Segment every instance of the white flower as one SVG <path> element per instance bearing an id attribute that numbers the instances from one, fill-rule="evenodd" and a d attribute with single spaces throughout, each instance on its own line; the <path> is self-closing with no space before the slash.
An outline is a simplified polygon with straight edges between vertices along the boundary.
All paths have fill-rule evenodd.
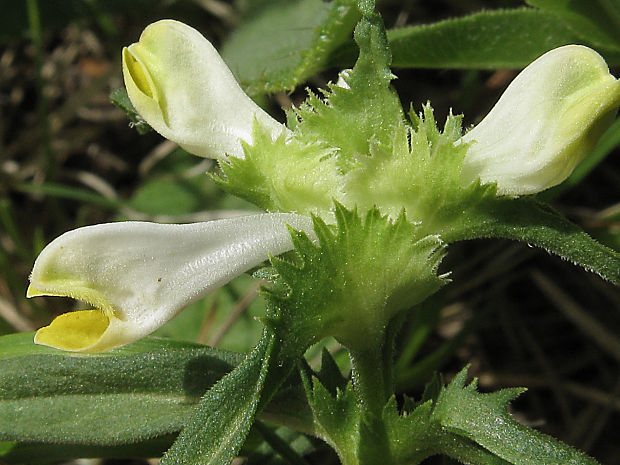
<path id="1" fill-rule="evenodd" d="M 166 138 L 175 142 L 192 154 L 210 158 L 219 158 L 228 155 L 243 158 L 242 141 L 252 144 L 252 130 L 255 119 L 271 131 L 274 139 L 286 130 L 285 126 L 277 122 L 255 104 L 242 90 L 229 69 L 210 42 L 196 30 L 178 21 L 162 20 L 149 25 L 143 32 L 139 41 L 123 49 L 122 55 L 124 79 L 129 97 L 139 114 L 158 132 Z"/>
<path id="2" fill-rule="evenodd" d="M 550 51 L 533 62 L 518 75 L 483 121 L 463 136 L 462 141 L 471 144 L 464 162 L 463 179 L 466 184 L 479 178 L 483 183 L 497 182 L 498 194 L 519 195 L 536 193 L 560 183 L 570 175 L 577 164 L 590 152 L 602 133 L 613 121 L 620 102 L 620 82 L 611 75 L 603 58 L 594 51 L 584 46 L 568 45 Z"/>
<path id="3" fill-rule="evenodd" d="M 34 264 L 27 296 L 51 295 L 72 297 L 91 304 L 96 309 L 71 312 L 57 317 L 50 325 L 39 330 L 34 342 L 66 350 L 84 352 L 101 352 L 132 342 L 151 333 L 173 317 L 187 305 L 221 286 L 235 277 L 265 261 L 269 256 L 283 253 L 293 248 L 287 224 L 296 229 L 305 231 L 314 238 L 311 219 L 303 215 L 282 214 L 260 214 L 186 225 L 171 225 L 137 222 L 123 222 L 84 227 L 66 233 L 49 244 L 41 253 Z"/>

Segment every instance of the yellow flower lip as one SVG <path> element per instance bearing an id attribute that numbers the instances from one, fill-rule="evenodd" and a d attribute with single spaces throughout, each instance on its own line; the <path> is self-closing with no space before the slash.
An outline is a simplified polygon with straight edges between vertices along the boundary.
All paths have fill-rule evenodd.
<path id="1" fill-rule="evenodd" d="M 103 312 L 99 310 L 81 310 L 63 314 L 55 318 L 49 325 L 42 328 L 37 331 L 34 338 L 35 343 L 69 351 L 86 351 L 100 340 L 110 325 L 110 318 Z"/>
<path id="2" fill-rule="evenodd" d="M 74 298 L 89 303 L 97 302 L 101 304 L 101 309 L 78 310 L 59 315 L 47 326 L 41 328 L 35 333 L 34 340 L 36 344 L 44 345 L 62 350 L 80 352 L 100 352 L 102 347 L 108 347 L 104 336 L 113 321 L 120 320 L 104 297 L 94 290 L 83 287 L 74 287 L 68 292 L 61 286 L 55 289 L 53 282 L 42 287 L 48 290 L 43 291 L 32 285 L 27 288 L 26 297 L 53 296 Z"/>

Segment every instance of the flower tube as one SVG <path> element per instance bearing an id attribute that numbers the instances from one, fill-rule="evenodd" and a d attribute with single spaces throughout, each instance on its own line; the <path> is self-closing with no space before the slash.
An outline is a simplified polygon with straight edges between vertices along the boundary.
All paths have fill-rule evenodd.
<path id="1" fill-rule="evenodd" d="M 41 253 L 33 266 L 27 297 L 46 295 L 73 297 L 91 304 L 96 309 L 71 312 L 59 316 L 48 326 L 41 329 L 35 335 L 35 343 L 78 352 L 101 352 L 132 342 L 151 333 L 169 320 L 187 305 L 219 287 L 273 255 L 280 254 L 294 248 L 287 225 L 313 234 L 311 218 L 293 214 L 258 214 L 195 224 L 179 225 L 136 222 L 123 222 L 84 227 L 66 233 L 54 240 Z"/>
<path id="2" fill-rule="evenodd" d="M 252 144 L 252 128 L 255 120 L 270 131 L 274 139 L 287 129 L 260 108 L 243 92 L 229 69 L 210 42 L 196 30 L 180 22 L 171 20 L 162 20 L 149 25 L 143 32 L 139 41 L 123 49 L 122 55 L 124 80 L 129 97 L 139 114 L 158 132 L 166 138 L 175 142 L 192 154 L 210 158 L 219 158 L 228 155 L 243 158 L 242 141 Z"/>
<path id="3" fill-rule="evenodd" d="M 460 141 L 471 144 L 465 158 L 462 174 L 464 183 L 469 183 L 479 178 L 483 184 L 497 182 L 498 194 L 511 195 L 533 194 L 558 184 L 567 178 L 578 164 L 592 149 L 605 129 L 613 122 L 620 100 L 620 82 L 611 75 L 603 58 L 594 51 L 584 46 L 568 45 L 547 52 L 524 69 L 513 81 L 487 116 L 475 127 L 463 136 Z"/>

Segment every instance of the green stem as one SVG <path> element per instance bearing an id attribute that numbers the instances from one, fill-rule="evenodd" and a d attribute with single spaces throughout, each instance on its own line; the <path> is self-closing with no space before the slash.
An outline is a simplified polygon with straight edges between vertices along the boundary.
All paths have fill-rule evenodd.
<path id="1" fill-rule="evenodd" d="M 386 354 L 390 352 L 385 350 L 389 345 L 384 340 L 383 344 L 370 344 L 366 347 L 359 350 L 349 350 L 352 368 L 352 381 L 359 411 L 359 417 L 360 441 L 356 449 L 356 465 L 369 465 L 379 463 L 390 465 L 394 463 L 391 455 L 390 446 L 385 425 L 383 419 L 383 410 L 385 405 L 392 393 L 391 370 L 390 363 L 386 363 Z"/>
<path id="2" fill-rule="evenodd" d="M 357 396 L 360 409 L 366 413 L 380 418 L 383 407 L 388 399 L 386 394 L 384 356 L 383 351 L 383 347 L 370 347 L 360 350 L 350 350 L 350 355 L 352 367 L 352 378 L 353 386 Z"/>

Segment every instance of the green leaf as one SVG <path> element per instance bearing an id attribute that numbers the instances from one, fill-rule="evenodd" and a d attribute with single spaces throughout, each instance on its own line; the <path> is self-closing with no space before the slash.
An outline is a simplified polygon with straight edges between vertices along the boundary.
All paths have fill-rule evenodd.
<path id="1" fill-rule="evenodd" d="M 253 135 L 254 145 L 244 147 L 245 158 L 231 157 L 219 160 L 220 172 L 211 178 L 229 192 L 254 203 L 267 211 L 294 211 L 307 214 L 329 210 L 332 205 L 332 198 L 338 194 L 340 176 L 336 162 L 332 156 L 333 150 L 315 141 L 307 143 L 296 138 L 280 137 L 274 141 L 269 132 L 262 129 L 256 123 Z"/>
<path id="2" fill-rule="evenodd" d="M 236 29 L 222 48 L 222 56 L 247 92 L 251 95 L 291 90 L 323 68 L 331 52 L 349 38 L 355 24 L 359 18 L 359 13 L 352 0 L 336 0 L 329 2 L 318 0 L 281 0 L 270 2 L 266 2 L 260 10 L 255 9 L 242 25 Z"/>
<path id="3" fill-rule="evenodd" d="M 360 442 L 359 425 L 360 410 L 350 381 L 342 390 L 338 389 L 335 393 L 331 393 L 316 377 L 312 377 L 309 373 L 302 372 L 303 381 L 316 424 L 316 434 L 330 444 L 337 452 L 343 463 L 355 463 L 357 450 Z"/>
<path id="4" fill-rule="evenodd" d="M 427 235 L 438 234 L 443 238 L 444 227 L 464 216 L 467 209 L 485 198 L 495 198 L 494 186 L 474 184 L 462 186 L 460 175 L 467 145 L 457 142 L 461 135 L 461 117 L 449 114 L 442 132 L 438 129 L 432 109 L 428 103 L 419 115 L 410 112 L 412 127 L 400 125 L 393 128 L 391 134 L 391 144 L 387 147 L 372 143 L 369 156 L 359 157 L 359 165 L 347 173 L 345 188 L 345 204 L 357 205 L 362 211 L 378 206 L 383 214 L 388 214 L 392 219 L 397 218 L 404 210 L 409 221 L 419 223 Z"/>
<path id="5" fill-rule="evenodd" d="M 225 352 L 197 344 L 183 343 L 150 337 L 112 351 L 95 355 L 79 355 L 33 344 L 31 332 L 0 337 L 0 440 L 34 442 L 40 444 L 60 444 L 68 447 L 67 452 L 82 450 L 109 452 L 130 449 L 110 447 L 158 437 L 168 444 L 172 442 L 172 437 L 166 435 L 178 432 L 187 422 L 204 393 L 243 359 L 243 355 Z M 310 413 L 299 378 L 289 379 L 264 411 L 264 417 L 272 421 L 290 425 L 304 431 L 312 432 Z M 19 446 L 20 455 L 34 453 L 32 449 Z M 99 450 L 90 446 L 103 446 Z"/>
<path id="6" fill-rule="evenodd" d="M 567 465 L 596 465 L 596 461 L 569 446 L 539 432 L 521 425 L 514 420 L 507 411 L 507 405 L 525 389 L 513 388 L 485 394 L 477 393 L 475 381 L 466 386 L 467 368 L 464 368 L 448 386 L 434 387 L 426 394 L 435 393 L 430 399 L 420 404 L 412 411 L 400 413 L 393 398 L 384 406 L 383 417 L 388 436 L 393 447 L 392 452 L 395 463 L 418 463 L 429 456 L 437 454 L 447 455 L 465 463 L 473 463 L 479 465 Z"/>
<path id="7" fill-rule="evenodd" d="M 551 437 L 517 423 L 506 410 L 507 404 L 525 390 L 521 388 L 504 389 L 493 393 L 485 394 L 478 393 L 476 389 L 476 381 L 466 386 L 467 368 L 464 368 L 440 394 L 435 404 L 431 419 L 453 434 L 470 439 L 497 456 L 514 465 L 562 465 L 569 464 L 596 465 L 598 462 L 579 451 Z"/>
<path id="8" fill-rule="evenodd" d="M 393 51 L 393 67 L 436 67 L 476 69 L 522 68 L 547 51 L 556 47 L 578 41 L 578 36 L 552 15 L 527 8 L 511 10 L 486 11 L 459 18 L 445 20 L 430 25 L 414 26 L 388 31 L 388 38 Z"/>
<path id="9" fill-rule="evenodd" d="M 124 203 L 120 200 L 108 198 L 98 193 L 85 189 L 65 185 L 57 183 L 45 183 L 41 184 L 27 183 L 23 183 L 18 185 L 16 190 L 26 193 L 42 194 L 47 196 L 74 200 L 80 202 L 96 205 L 106 209 L 117 210 L 124 206 Z"/>
<path id="10" fill-rule="evenodd" d="M 30 332 L 0 337 L 0 440 L 32 441 L 50 443 L 104 445 L 123 444 L 179 431 L 204 392 L 239 362 L 239 356 L 198 345 L 148 338 L 122 348 L 99 355 L 82 356 L 34 345 Z"/>
<path id="11" fill-rule="evenodd" d="M 112 446 L 60 444 L 36 443 L 17 443 L 9 450 L 5 452 L 0 449 L 0 458 L 3 464 L 46 463 L 61 461 L 68 461 L 86 457 L 109 458 L 149 458 L 161 456 L 170 446 L 174 439 L 173 435 L 150 439 L 133 444 L 125 444 Z"/>
<path id="12" fill-rule="evenodd" d="M 393 68 L 409 68 L 414 67 L 433 68 L 482 69 L 515 68 L 523 68 L 546 51 L 568 43 L 582 42 L 579 35 L 551 14 L 530 8 L 520 8 L 509 10 L 494 10 L 481 12 L 462 17 L 444 20 L 431 24 L 410 26 L 397 29 L 388 30 L 387 34 L 393 57 L 392 64 Z M 334 52 L 333 63 L 351 63 L 355 54 L 355 50 L 351 43 Z"/>
<path id="13" fill-rule="evenodd" d="M 400 102 L 390 85 L 392 77 L 389 66 L 390 55 L 381 18 L 375 15 L 360 20 L 355 30 L 355 39 L 360 48 L 359 58 L 354 68 L 342 73 L 339 83 L 331 85 L 329 91 L 325 91 L 323 99 L 311 93 L 306 101 L 298 108 L 289 113 L 289 124 L 295 131 L 273 140 L 269 132 L 255 124 L 252 146 L 245 146 L 245 157 L 220 160 L 221 172 L 213 179 L 230 192 L 252 202 L 269 211 L 293 211 L 303 214 L 329 215 L 334 200 L 341 197 L 344 182 L 343 172 L 359 164 L 359 158 L 369 154 L 373 146 L 390 147 L 395 126 L 404 125 L 404 116 Z"/>
<path id="14" fill-rule="evenodd" d="M 288 357 L 282 353 L 280 341 L 267 329 L 256 347 L 236 369 L 222 379 L 209 390 L 197 406 L 187 424 L 176 441 L 161 461 L 162 465 L 181 464 L 228 464 L 235 456 L 245 440 L 257 414 L 273 396 L 294 365 L 295 356 Z"/>
<path id="15" fill-rule="evenodd" d="M 594 45 L 615 50 L 620 50 L 620 4 L 615 0 L 590 0 L 586 2 L 571 0 L 526 0 L 526 2 L 554 15 L 582 37 Z"/>
<path id="16" fill-rule="evenodd" d="M 190 213 L 199 210 L 200 204 L 199 192 L 197 186 L 194 186 L 190 180 L 180 179 L 171 179 L 161 178 L 148 181 L 141 185 L 134 193 L 129 202 L 129 206 L 141 212 L 152 215 L 178 215 Z"/>
<path id="17" fill-rule="evenodd" d="M 592 239 L 587 233 L 555 211 L 550 206 L 530 197 L 514 198 L 500 197 L 479 202 L 457 221 L 453 223 L 442 233 L 442 237 L 449 243 L 459 240 L 494 237 L 516 240 L 542 248 L 589 271 L 593 272 L 617 285 L 620 285 L 620 254 Z"/>
<path id="18" fill-rule="evenodd" d="M 398 411 L 396 400 L 392 397 L 383 410 L 383 419 L 392 450 L 393 459 L 395 463 L 409 463 L 416 464 L 433 455 L 442 454 L 456 459 L 463 463 L 481 465 L 509 465 L 509 463 L 470 440 L 446 430 L 433 416 L 433 402 L 437 398 L 421 403 L 414 411 L 402 413 Z"/>

